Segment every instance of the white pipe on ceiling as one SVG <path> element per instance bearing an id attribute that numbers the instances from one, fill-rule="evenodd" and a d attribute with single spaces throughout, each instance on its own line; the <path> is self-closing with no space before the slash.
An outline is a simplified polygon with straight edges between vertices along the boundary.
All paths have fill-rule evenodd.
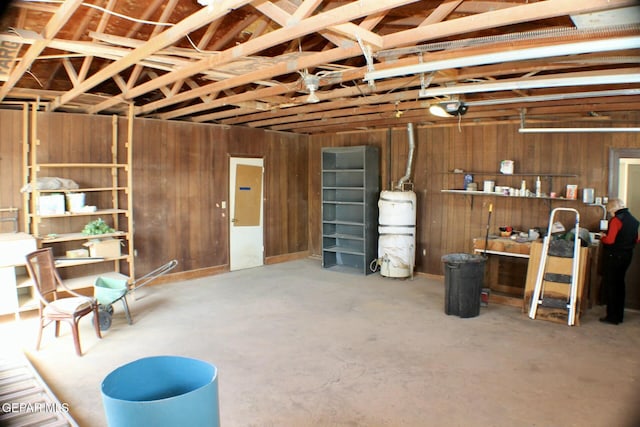
<path id="1" fill-rule="evenodd" d="M 604 127 L 588 128 L 583 128 L 520 128 L 518 133 L 554 133 L 589 132 L 640 132 L 640 127 L 630 127 L 626 128 L 620 127 Z"/>
<path id="2" fill-rule="evenodd" d="M 545 58 L 568 55 L 572 55 L 619 50 L 640 48 L 640 36 L 630 36 L 591 41 L 578 42 L 513 50 L 483 54 L 464 56 L 457 58 L 434 61 L 376 71 L 367 72 L 363 80 L 367 82 L 385 78 L 416 74 L 434 71 L 448 69 L 526 60 Z"/>
<path id="3" fill-rule="evenodd" d="M 636 69 L 632 69 L 632 72 L 625 72 L 617 73 L 611 70 L 611 74 L 595 75 L 564 77 L 536 78 L 530 78 L 526 80 L 514 80 L 498 82 L 465 84 L 461 85 L 445 87 L 437 87 L 420 90 L 419 97 L 433 97 L 449 95 L 523 89 L 597 85 L 608 84 L 640 83 L 640 72 Z"/>
<path id="4" fill-rule="evenodd" d="M 473 101 L 465 101 L 466 106 L 488 106 L 497 105 L 519 103 L 538 102 L 562 100 L 602 97 L 640 95 L 640 89 L 619 89 L 615 90 L 610 90 L 567 93 L 540 95 L 526 96 L 506 98 L 498 98 Z"/>

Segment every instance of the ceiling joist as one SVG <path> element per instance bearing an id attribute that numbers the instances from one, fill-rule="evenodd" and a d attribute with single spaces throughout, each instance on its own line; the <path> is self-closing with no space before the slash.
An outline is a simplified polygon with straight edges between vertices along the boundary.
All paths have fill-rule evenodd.
<path id="1" fill-rule="evenodd" d="M 616 37 L 640 35 L 640 9 L 635 0 L 513 0 L 506 2 L 475 0 L 216 0 L 204 7 L 193 0 L 134 2 L 130 0 L 69 0 L 57 3 L 16 1 L 1 22 L 0 42 L 20 47 L 15 60 L 6 60 L 5 82 L 0 82 L 0 100 L 33 99 L 48 109 L 90 113 L 121 113 L 131 107 L 137 116 L 239 125 L 267 129 L 311 133 L 399 125 L 409 121 L 437 125 L 448 119 L 424 117 L 425 106 L 455 95 L 471 107 L 466 117 L 496 121 L 502 114 L 510 120 L 519 98 L 535 100 L 537 111 L 553 111 L 553 102 L 563 102 L 546 95 L 562 88 L 577 106 L 562 105 L 576 116 L 585 114 L 583 105 L 610 111 L 638 110 L 637 97 L 615 92 L 638 84 L 629 74 L 638 72 L 640 46 L 633 44 L 616 53 L 606 47 L 595 53 L 589 46 L 606 45 Z M 546 58 L 531 58 L 505 53 L 534 48 L 550 49 L 572 42 L 586 42 L 581 53 L 548 54 Z M 365 74 L 408 66 L 409 75 L 390 75 L 386 80 L 364 81 Z M 457 59 L 493 54 L 496 63 L 462 63 Z M 319 102 L 312 104 L 306 75 L 319 82 L 313 93 Z M 568 82 L 573 77 L 594 89 L 587 91 Z M 488 108 L 501 100 L 513 103 L 513 107 Z M 596 85 L 579 79 L 580 75 L 597 78 Z M 442 64 L 434 73 L 423 63 L 436 64 Z M 605 94 L 587 100 L 587 92 Z"/>

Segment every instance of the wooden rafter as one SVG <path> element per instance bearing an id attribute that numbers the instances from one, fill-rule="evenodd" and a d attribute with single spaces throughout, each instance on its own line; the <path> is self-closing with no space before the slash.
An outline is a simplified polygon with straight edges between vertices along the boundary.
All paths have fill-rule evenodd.
<path id="1" fill-rule="evenodd" d="M 385 36 L 384 43 L 384 48 L 392 48 L 414 44 L 424 41 L 436 39 L 432 36 L 435 33 L 442 37 L 468 32 L 467 24 L 471 24 L 475 31 L 535 20 L 592 12 L 608 8 L 630 6 L 635 4 L 635 0 L 582 0 L 578 2 L 571 0 L 546 0 L 546 1 L 527 4 L 493 11 L 458 19 L 421 26 Z"/>
<path id="2" fill-rule="evenodd" d="M 28 51 L 24 55 L 19 63 L 10 74 L 8 79 L 0 89 L 0 102 L 4 99 L 8 93 L 30 67 L 33 62 L 47 46 L 50 40 L 54 38 L 57 33 L 66 23 L 69 18 L 82 3 L 82 0 L 68 0 L 63 3 L 56 11 L 47 24 L 42 34 L 42 39 L 37 41 L 29 47 Z"/>
<path id="3" fill-rule="evenodd" d="M 70 61 L 68 64 L 64 64 L 61 62 L 55 64 L 51 72 L 47 81 L 44 85 L 46 89 L 50 88 L 59 69 L 63 65 L 73 83 L 74 87 L 78 82 L 78 78 L 77 73 L 73 69 L 73 76 L 69 74 L 70 68 Z M 76 29 L 72 37 L 72 40 L 78 40 L 86 31 L 91 19 L 97 12 L 95 9 L 90 8 L 87 11 L 80 25 Z M 75 78 L 75 81 L 72 80 Z"/>
<path id="4" fill-rule="evenodd" d="M 137 21 L 132 23 L 131 27 L 130 27 L 124 37 L 130 38 L 134 37 L 137 32 L 142 28 L 144 24 L 142 21 L 148 21 L 152 16 L 162 5 L 166 3 L 166 0 L 155 0 L 149 4 L 140 16 L 139 16 Z M 166 6 L 161 18 L 160 18 L 159 22 L 167 22 L 168 15 L 166 14 L 168 8 L 170 8 L 172 12 L 175 7 L 175 1 Z M 156 32 L 163 27 L 157 26 L 154 29 L 154 35 L 158 33 Z"/>
<path id="5" fill-rule="evenodd" d="M 69 91 L 51 103 L 50 108 L 54 110 L 75 98 L 93 87 L 148 56 L 149 55 L 170 45 L 194 30 L 199 28 L 224 15 L 228 9 L 232 9 L 243 5 L 250 2 L 249 0 L 224 0 L 220 2 L 216 2 L 212 9 L 205 8 L 189 16 L 174 26 L 152 38 L 144 45 L 135 49 L 129 54 L 123 58 L 109 65 L 87 79 L 76 88 Z M 163 85 L 171 82 L 165 82 L 153 89 L 156 89 Z"/>
<path id="6" fill-rule="evenodd" d="M 79 81 L 84 81 L 88 73 L 91 66 L 93 60 L 93 56 L 87 56 L 84 60 L 78 75 Z M 104 13 L 101 18 L 96 29 L 97 32 L 102 32 L 106 26 L 108 22 L 110 14 Z M 117 0 L 109 0 L 105 8 L 108 11 L 112 10 Z"/>
<path id="7" fill-rule="evenodd" d="M 351 3 L 334 9 L 329 13 L 324 13 L 305 19 L 294 25 L 273 31 L 255 39 L 250 40 L 240 45 L 223 51 L 218 55 L 198 61 L 191 65 L 180 70 L 168 73 L 156 79 L 133 88 L 129 93 L 129 97 L 133 98 L 158 88 L 164 85 L 172 83 L 188 75 L 196 74 L 208 69 L 228 63 L 238 58 L 254 54 L 268 48 L 327 27 L 379 12 L 393 7 L 413 2 L 417 0 L 387 0 L 382 6 L 377 2 L 368 2 L 363 5 L 356 3 Z M 115 97 L 114 104 L 122 102 L 121 98 Z M 102 107 L 109 108 L 106 102 Z"/>
<path id="8" fill-rule="evenodd" d="M 471 88 L 460 97 L 472 106 L 464 118 L 511 119 L 520 99 L 540 98 L 545 101 L 535 105 L 536 111 L 551 112 L 545 94 L 555 92 L 548 88 L 515 89 L 494 94 L 475 92 L 481 83 L 534 80 L 546 75 L 569 76 L 573 73 L 601 70 L 608 77 L 618 70 L 635 69 L 640 62 L 640 45 L 622 50 L 617 41 L 636 40 L 640 30 L 639 18 L 631 26 L 595 28 L 590 12 L 603 11 L 611 24 L 640 13 L 635 0 L 547 0 L 543 1 L 437 0 L 425 2 L 394 0 L 217 0 L 204 8 L 192 0 L 150 0 L 142 3 L 122 0 L 84 0 L 82 6 L 75 2 L 16 2 L 9 12 L 11 31 L 0 34 L 0 42 L 22 46 L 4 74 L 7 84 L 0 82 L 3 99 L 36 99 L 47 108 L 90 113 L 135 111 L 135 115 L 167 119 L 178 119 L 308 133 L 334 131 L 356 127 L 394 126 L 408 121 L 437 123 L 441 120 L 423 116 L 425 105 L 456 93 L 444 88 Z M 580 88 L 566 88 L 576 106 L 564 105 L 577 118 L 588 104 L 594 110 L 639 109 L 633 84 L 606 83 L 592 90 L 605 96 L 583 100 Z M 481 62 L 493 52 L 545 47 L 593 40 L 598 42 L 611 40 L 616 49 L 540 59 L 518 59 L 497 64 Z M 448 67 L 447 60 L 475 57 L 479 61 L 426 74 L 388 77 L 367 84 L 363 79 L 366 73 L 436 61 L 438 67 Z M 319 77 L 318 104 L 307 104 L 308 88 L 299 74 Z M 482 99 L 514 99 L 505 107 L 486 108 Z M 27 72 L 43 81 L 43 89 L 35 89 Z M 188 34 L 191 47 L 184 46 Z"/>
<path id="9" fill-rule="evenodd" d="M 178 0 L 170 0 L 166 3 L 158 22 L 162 24 L 166 23 L 174 10 L 178 3 Z M 131 89 L 135 84 L 138 80 L 139 77 L 142 72 L 143 68 L 140 64 L 136 64 L 133 69 L 127 83 L 127 90 Z M 155 25 L 152 31 L 151 36 L 153 37 L 160 33 L 164 27 L 160 25 Z M 147 13 L 152 14 L 148 7 Z"/>
<path id="10" fill-rule="evenodd" d="M 591 0 L 582 2 L 578 5 L 567 0 L 550 0 L 546 2 L 516 6 L 517 14 L 512 9 L 509 14 L 505 9 L 487 12 L 480 17 L 476 15 L 459 18 L 452 21 L 438 22 L 420 28 L 422 32 L 416 33 L 414 29 L 400 31 L 383 37 L 384 44 L 389 48 L 436 39 L 456 33 L 472 32 L 487 27 L 488 23 L 500 23 L 500 25 L 509 25 L 521 22 L 522 16 L 533 13 L 546 17 L 555 13 L 562 15 L 566 13 L 570 3 L 573 11 L 592 10 L 597 2 L 602 8 L 603 4 L 602 0 Z M 136 108 L 136 114 L 144 114 L 179 102 L 183 102 L 205 93 L 209 90 L 221 90 L 272 76 L 282 74 L 290 70 L 290 62 L 277 64 L 269 68 L 245 74 L 237 78 L 214 83 L 188 92 L 182 93 L 173 98 L 153 102 L 144 106 Z M 331 62 L 358 55 L 362 51 L 357 47 L 344 48 L 340 47 L 300 58 L 297 62 L 296 69 L 311 68 L 324 63 Z M 195 105 L 172 111 L 163 115 L 165 119 L 178 117 L 206 111 L 208 106 L 200 105 Z M 450 12 L 449 8 L 444 8 L 437 15 L 439 20 L 443 13 Z M 396 40 L 399 46 L 392 46 L 388 40 Z M 622 4 L 628 4 L 628 0 L 611 0 L 618 1 Z M 456 2 L 447 2 L 447 6 L 455 6 Z M 419 35 L 421 39 L 410 39 Z M 559 7 L 562 12 L 556 12 Z M 535 9 L 530 8 L 535 5 Z"/>

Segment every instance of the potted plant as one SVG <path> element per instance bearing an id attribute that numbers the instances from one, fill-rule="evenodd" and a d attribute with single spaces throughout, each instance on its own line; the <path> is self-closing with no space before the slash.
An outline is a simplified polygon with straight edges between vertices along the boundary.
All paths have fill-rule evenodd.
<path id="1" fill-rule="evenodd" d="M 105 239 L 93 238 L 83 245 L 89 248 L 90 256 L 93 257 L 110 258 L 120 256 L 120 247 L 123 242 L 119 239 L 114 239 L 110 237 Z M 116 230 L 108 225 L 105 221 L 99 218 L 86 224 L 82 232 L 84 234 L 90 236 L 97 236 L 116 232 Z"/>
<path id="2" fill-rule="evenodd" d="M 99 218 L 86 224 L 82 231 L 83 234 L 88 235 L 99 235 L 103 234 L 114 233 L 116 230 L 109 226 L 105 221 Z"/>

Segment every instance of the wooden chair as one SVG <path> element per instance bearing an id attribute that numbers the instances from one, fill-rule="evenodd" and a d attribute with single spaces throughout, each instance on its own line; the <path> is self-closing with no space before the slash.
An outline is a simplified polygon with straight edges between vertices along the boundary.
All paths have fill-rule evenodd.
<path id="1" fill-rule="evenodd" d="M 101 339 L 98 317 L 98 305 L 95 299 L 81 295 L 64 286 L 55 266 L 54 260 L 51 248 L 45 248 L 32 252 L 26 256 L 28 272 L 34 283 L 34 288 L 39 296 L 39 312 L 40 322 L 36 349 L 39 351 L 43 328 L 55 321 L 55 336 L 59 337 L 59 326 L 61 321 L 69 322 L 72 331 L 76 353 L 82 357 L 78 328 L 78 323 L 81 318 L 93 312 L 93 319 L 96 335 Z M 58 294 L 63 293 L 73 295 L 70 297 L 62 297 Z"/>

